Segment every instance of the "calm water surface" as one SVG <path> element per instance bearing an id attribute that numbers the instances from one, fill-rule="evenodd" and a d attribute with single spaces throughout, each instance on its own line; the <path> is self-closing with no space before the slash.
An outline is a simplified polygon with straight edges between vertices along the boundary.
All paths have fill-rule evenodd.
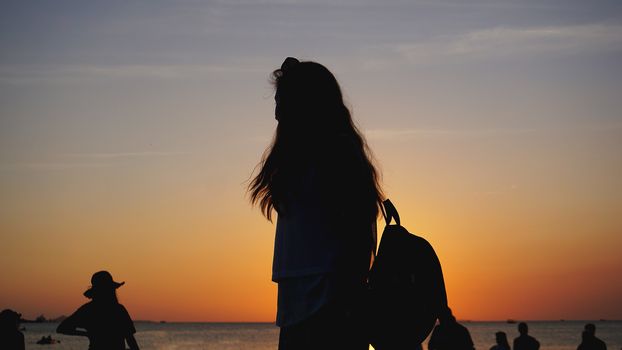
<path id="1" fill-rule="evenodd" d="M 168 323 L 165 324 L 136 322 L 137 333 L 136 337 L 142 349 L 172 350 L 177 349 L 216 349 L 221 350 L 238 349 L 259 350 L 276 349 L 278 340 L 278 328 L 271 324 L 259 323 Z M 542 350 L 575 350 L 580 342 L 582 329 L 586 321 L 548 322 L 541 321 L 529 322 L 530 333 L 540 341 Z M 86 350 L 89 344 L 85 338 L 56 335 L 54 331 L 57 324 L 25 324 L 26 349 L 55 350 Z M 517 335 L 517 325 L 503 322 L 462 322 L 470 330 L 477 350 L 488 350 L 494 343 L 494 333 L 498 331 L 506 332 L 510 341 Z M 606 342 L 609 350 L 622 350 L 622 321 L 610 321 L 606 322 L 595 322 L 597 329 L 597 336 Z M 37 345 L 36 341 L 45 335 L 51 335 L 55 338 L 61 340 L 61 344 L 47 345 Z"/>

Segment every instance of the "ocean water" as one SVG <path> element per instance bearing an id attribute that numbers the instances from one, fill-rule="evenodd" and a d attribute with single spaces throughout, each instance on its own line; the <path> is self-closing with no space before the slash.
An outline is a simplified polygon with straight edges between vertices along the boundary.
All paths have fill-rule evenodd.
<path id="1" fill-rule="evenodd" d="M 278 328 L 272 324 L 261 323 L 159 323 L 136 322 L 137 333 L 136 337 L 141 349 L 174 350 L 188 349 L 223 350 L 238 349 L 259 350 L 276 349 L 278 341 Z M 580 342 L 582 329 L 586 321 L 529 321 L 530 333 L 540 341 L 542 350 L 575 350 Z M 85 350 L 89 347 L 86 338 L 58 335 L 53 332 L 58 324 L 52 323 L 44 324 L 25 324 L 26 349 L 73 350 Z M 503 322 L 461 322 L 469 329 L 477 350 L 488 350 L 494 343 L 494 332 L 501 331 L 507 332 L 510 342 L 517 334 L 517 325 Z M 622 350 L 622 321 L 601 321 L 593 322 L 597 328 L 597 336 L 606 342 L 609 350 Z M 37 345 L 36 341 L 45 335 L 51 335 L 62 343 L 51 345 Z M 423 347 L 427 349 L 427 340 Z"/>

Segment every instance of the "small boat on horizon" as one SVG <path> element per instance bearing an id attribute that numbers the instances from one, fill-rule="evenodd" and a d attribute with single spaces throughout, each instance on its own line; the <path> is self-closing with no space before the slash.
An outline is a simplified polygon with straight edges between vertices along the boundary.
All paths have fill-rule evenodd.
<path id="1" fill-rule="evenodd" d="M 36 344 L 43 345 L 47 345 L 56 344 L 61 342 L 60 340 L 54 339 L 50 335 L 46 336 L 42 336 L 36 343 Z"/>

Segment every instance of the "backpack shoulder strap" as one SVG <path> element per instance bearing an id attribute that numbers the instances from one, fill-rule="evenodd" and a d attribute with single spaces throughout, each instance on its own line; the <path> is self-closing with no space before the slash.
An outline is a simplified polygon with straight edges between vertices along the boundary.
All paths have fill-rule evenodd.
<path id="1" fill-rule="evenodd" d="M 395 220 L 396 225 L 401 225 L 399 214 L 397 210 L 393 204 L 389 199 L 387 199 L 383 201 L 382 212 L 384 218 L 386 223 L 386 225 L 390 225 L 391 221 L 391 220 Z"/>

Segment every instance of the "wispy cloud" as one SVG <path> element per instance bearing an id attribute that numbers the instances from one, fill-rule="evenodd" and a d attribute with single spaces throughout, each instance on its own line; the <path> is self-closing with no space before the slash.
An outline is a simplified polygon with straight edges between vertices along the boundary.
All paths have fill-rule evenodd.
<path id="1" fill-rule="evenodd" d="M 497 136 L 517 136 L 538 133 L 577 133 L 581 134 L 590 133 L 607 133 L 612 132 L 619 133 L 622 128 L 622 122 L 605 122 L 607 123 L 589 124 L 584 124 L 557 126 L 553 126 L 533 128 L 479 128 L 465 129 L 421 128 L 401 128 L 369 129 L 365 130 L 365 135 L 367 139 L 374 140 L 405 140 L 420 137 L 474 137 Z"/>
<path id="2" fill-rule="evenodd" d="M 511 28 L 501 27 L 479 30 L 452 36 L 439 36 L 429 41 L 399 44 L 395 46 L 395 51 L 414 63 L 428 63 L 444 59 L 486 59 L 513 56 L 548 54 L 565 54 L 622 50 L 622 25 L 589 24 L 588 25 Z"/>
<path id="3" fill-rule="evenodd" d="M 197 78 L 202 79 L 225 74 L 237 74 L 260 73 L 265 74 L 266 68 L 259 65 L 244 63 L 232 64 L 207 64 L 203 65 L 189 64 L 74 64 L 25 65 L 13 64 L 0 66 L 0 82 L 16 84 L 55 82 L 64 82 L 92 80 L 130 79 L 188 79 Z"/>
<path id="4" fill-rule="evenodd" d="M 96 168 L 101 168 L 110 167 L 111 164 L 105 163 L 83 162 L 59 162 L 52 161 L 48 162 L 34 162 L 12 163 L 8 163 L 0 164 L 0 168 L 15 168 L 19 169 L 42 170 L 58 170 L 73 169 Z"/>
<path id="5" fill-rule="evenodd" d="M 121 163 L 125 160 L 132 160 L 137 163 L 139 159 L 150 159 L 166 157 L 171 157 L 189 154 L 188 152 L 150 151 L 143 151 L 141 152 L 117 152 L 95 153 L 65 153 L 48 156 L 46 160 L 22 162 L 9 162 L 0 164 L 0 168 L 16 168 L 36 170 L 55 170 L 112 167 Z"/>
<path id="6" fill-rule="evenodd" d="M 366 130 L 365 133 L 366 137 L 371 140 L 397 140 L 408 139 L 420 136 L 424 137 L 427 136 L 477 136 L 494 135 L 498 134 L 502 135 L 531 133 L 536 131 L 536 129 L 493 129 L 495 128 L 487 129 L 427 129 L 408 128 L 404 129 L 374 129 Z"/>
<path id="7" fill-rule="evenodd" d="M 152 65 L 84 65 L 72 68 L 75 72 L 80 73 L 113 77 L 144 77 L 167 78 L 185 78 L 193 76 L 202 76 L 223 73 L 235 73 L 264 72 L 259 67 L 243 64 L 207 64 L 203 65 L 183 64 L 156 64 Z"/>
<path id="8" fill-rule="evenodd" d="M 147 157 L 164 157 L 189 154 L 186 152 L 178 152 L 156 151 L 145 151 L 143 152 L 120 152 L 98 153 L 70 153 L 62 154 L 62 156 L 70 157 L 89 158 L 109 159 L 112 158 L 124 158 Z"/>

